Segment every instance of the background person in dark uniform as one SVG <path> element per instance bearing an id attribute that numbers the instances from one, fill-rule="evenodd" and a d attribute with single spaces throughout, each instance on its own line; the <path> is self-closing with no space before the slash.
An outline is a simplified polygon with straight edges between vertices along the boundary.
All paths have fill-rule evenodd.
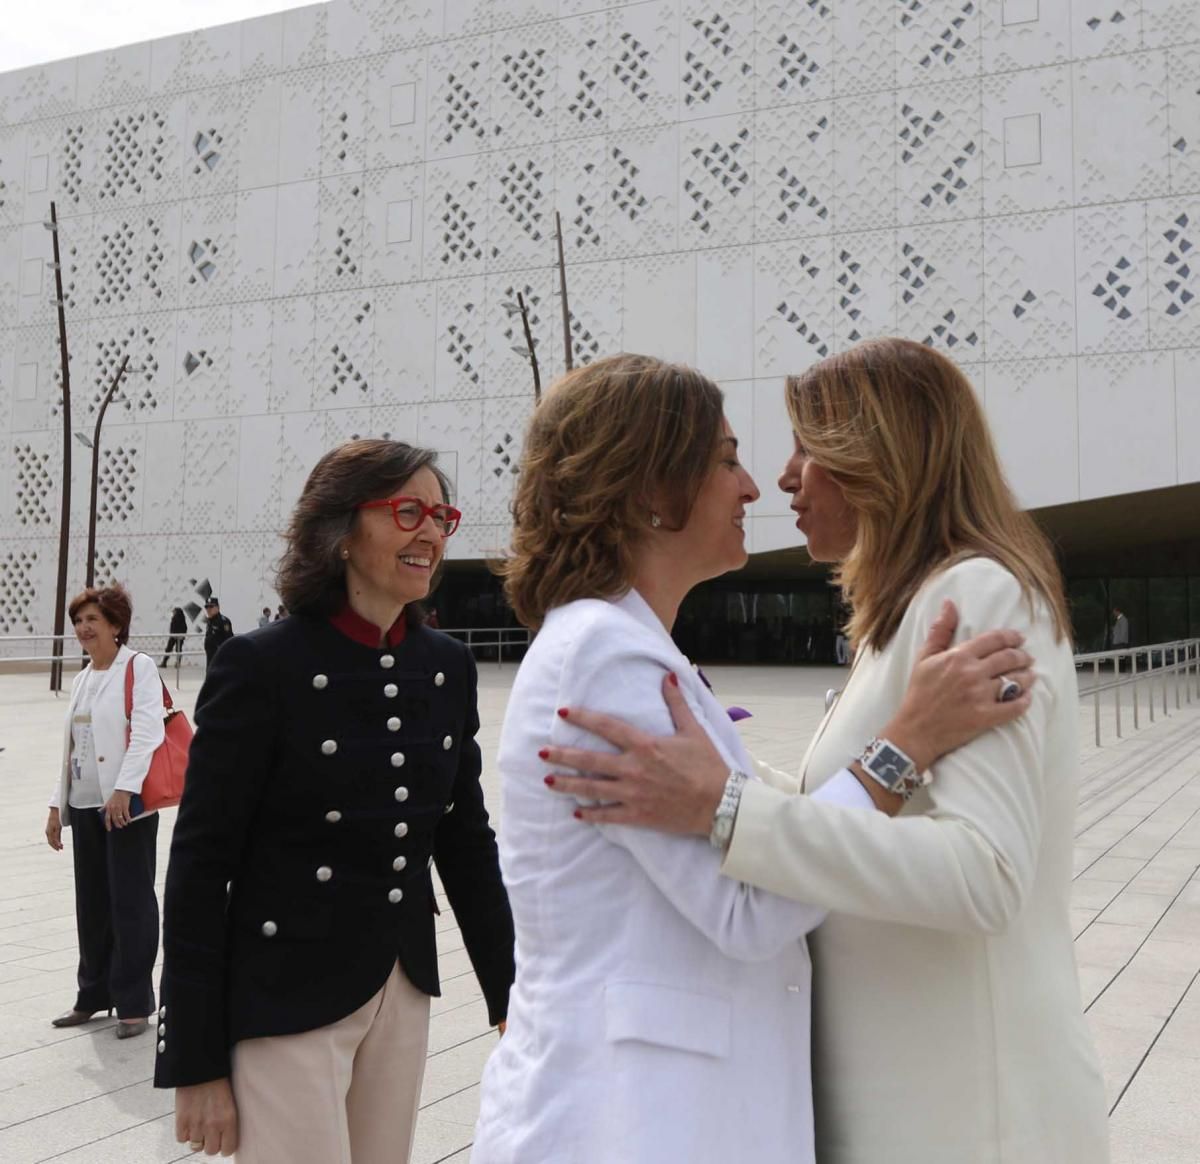
<path id="1" fill-rule="evenodd" d="M 241 1164 L 403 1164 L 411 1148 L 427 1044 L 429 996 L 439 994 L 431 866 L 435 860 L 494 1024 L 502 1025 L 514 972 L 512 919 L 480 785 L 476 667 L 464 645 L 423 625 L 419 607 L 459 519 L 432 453 L 394 441 L 352 441 L 325 455 L 311 473 L 290 523 L 277 586 L 291 617 L 236 638 L 220 650 L 200 694 L 186 787 L 173 838 L 164 905 L 164 960 L 155 1084 L 176 1089 L 176 1137 L 210 1153 L 236 1151 Z"/>
<path id="2" fill-rule="evenodd" d="M 221 613 L 218 599 L 215 595 L 209 597 L 204 607 L 207 618 L 204 641 L 204 647 L 206 655 L 206 672 L 211 669 L 216 653 L 223 643 L 235 635 L 230 619 Z"/>

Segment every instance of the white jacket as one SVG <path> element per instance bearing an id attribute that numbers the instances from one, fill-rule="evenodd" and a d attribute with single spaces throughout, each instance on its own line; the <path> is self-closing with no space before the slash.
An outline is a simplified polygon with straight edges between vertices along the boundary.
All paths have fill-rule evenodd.
<path id="1" fill-rule="evenodd" d="M 102 796 L 106 802 L 117 789 L 139 794 L 154 753 L 164 739 L 162 682 L 156 665 L 148 655 L 134 652 L 127 646 L 121 646 L 108 670 L 102 673 L 94 694 L 92 710 L 92 728 Z M 63 828 L 70 825 L 69 803 L 72 720 L 84 677 L 93 671 L 90 663 L 75 677 L 66 715 L 62 766 L 50 802 L 50 808 L 59 808 Z M 125 666 L 134 658 L 133 712 L 131 724 L 127 724 L 124 703 Z M 129 748 L 126 744 L 127 728 L 131 728 Z"/>
<path id="2" fill-rule="evenodd" d="M 745 887 L 719 875 L 719 856 L 705 839 L 575 821 L 575 801 L 546 789 L 538 750 L 546 745 L 605 746 L 555 715 L 561 705 L 607 712 L 657 735 L 674 731 L 661 691 L 664 674 L 673 669 L 690 706 L 731 766 L 750 772 L 752 766 L 725 711 L 705 688 L 643 599 L 634 591 L 618 601 L 580 600 L 551 611 L 519 670 L 508 705 L 498 755 L 504 790 L 499 852 L 515 921 L 517 975 L 509 1003 L 507 1032 L 485 1066 L 472 1164 L 808 1164 L 813 1160 L 809 1067 L 809 961 L 803 937 L 823 916 L 821 911 Z M 847 772 L 827 793 L 848 803 L 871 803 L 855 779 Z"/>
<path id="3" fill-rule="evenodd" d="M 862 651 L 841 698 L 826 716 L 803 764 L 804 789 L 817 788 L 831 766 L 855 751 L 897 711 L 928 629 L 944 598 L 953 599 L 960 613 L 959 642 L 984 630 L 1006 626 L 1023 632 L 1039 674 L 1031 710 L 1015 724 L 985 734 L 936 763 L 931 787 L 915 795 L 898 819 L 849 813 L 759 785 L 746 788 L 724 870 L 730 877 L 821 904 L 832 912 L 811 941 L 814 964 L 814 1078 L 818 1158 L 827 1164 L 1105 1164 L 1108 1151 L 1103 1081 L 1080 999 L 1069 918 L 1074 818 L 1079 778 L 1078 704 L 1071 646 L 1055 639 L 1049 614 L 1026 604 L 1014 577 L 993 561 L 974 558 L 935 575 L 916 594 L 893 641 L 880 654 Z"/>

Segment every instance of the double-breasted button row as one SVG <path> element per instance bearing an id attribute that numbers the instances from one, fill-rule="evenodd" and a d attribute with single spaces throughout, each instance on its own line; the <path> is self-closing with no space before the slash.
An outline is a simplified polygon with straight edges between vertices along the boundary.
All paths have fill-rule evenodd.
<path id="1" fill-rule="evenodd" d="M 445 681 L 445 675 L 441 672 L 437 672 L 434 677 L 433 681 L 435 686 L 440 687 L 444 685 Z"/>

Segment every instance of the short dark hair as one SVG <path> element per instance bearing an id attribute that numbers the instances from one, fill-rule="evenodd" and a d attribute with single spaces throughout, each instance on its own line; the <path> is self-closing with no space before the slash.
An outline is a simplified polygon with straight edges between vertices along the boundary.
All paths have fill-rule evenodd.
<path id="1" fill-rule="evenodd" d="M 132 615 L 132 603 L 128 592 L 117 583 L 104 588 L 89 587 L 78 593 L 71 601 L 68 608 L 68 617 L 73 624 L 77 614 L 86 605 L 95 604 L 105 619 L 117 632 L 117 643 L 122 646 L 128 641 Z"/>
<path id="2" fill-rule="evenodd" d="M 429 469 L 436 476 L 444 502 L 450 502 L 450 482 L 436 465 L 436 452 L 397 441 L 368 439 L 347 442 L 326 453 L 312 469 L 293 511 L 285 536 L 286 546 L 277 568 L 276 588 L 287 611 L 326 617 L 336 612 L 345 601 L 345 564 L 340 555 L 342 543 L 349 537 L 358 518 L 357 505 L 388 496 L 422 469 Z M 405 609 L 410 622 L 424 622 L 424 609 L 414 602 Z M 431 582 L 431 591 L 441 572 Z"/>

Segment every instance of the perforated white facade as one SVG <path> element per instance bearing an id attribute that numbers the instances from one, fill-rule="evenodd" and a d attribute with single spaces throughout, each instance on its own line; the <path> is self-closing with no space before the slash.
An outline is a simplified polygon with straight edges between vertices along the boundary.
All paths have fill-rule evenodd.
<path id="1" fill-rule="evenodd" d="M 48 629 L 53 604 L 61 433 L 48 202 L 58 202 L 77 429 L 90 430 L 104 382 L 126 351 L 139 369 L 105 423 L 100 481 L 99 573 L 131 585 L 142 630 L 210 584 L 240 629 L 275 599 L 268 581 L 279 529 L 307 470 L 324 449 L 350 436 L 391 434 L 441 449 L 467 518 L 452 551 L 471 559 L 504 544 L 506 502 L 532 396 L 518 322 L 505 307 L 520 289 L 531 302 L 545 376 L 562 366 L 552 229 L 555 208 L 564 216 L 574 339 L 581 360 L 624 347 L 696 363 L 724 384 L 731 418 L 764 491 L 748 534 L 754 551 L 794 544 L 796 533 L 772 484 L 788 446 L 781 377 L 869 335 L 899 332 L 944 348 L 970 369 L 1023 500 L 1041 505 L 1200 480 L 1200 272 L 1200 5 L 1193 0 L 587 0 L 342 0 L 0 76 L 0 536 L 0 633 Z M 75 447 L 72 586 L 81 577 L 89 469 L 86 449 Z"/>

